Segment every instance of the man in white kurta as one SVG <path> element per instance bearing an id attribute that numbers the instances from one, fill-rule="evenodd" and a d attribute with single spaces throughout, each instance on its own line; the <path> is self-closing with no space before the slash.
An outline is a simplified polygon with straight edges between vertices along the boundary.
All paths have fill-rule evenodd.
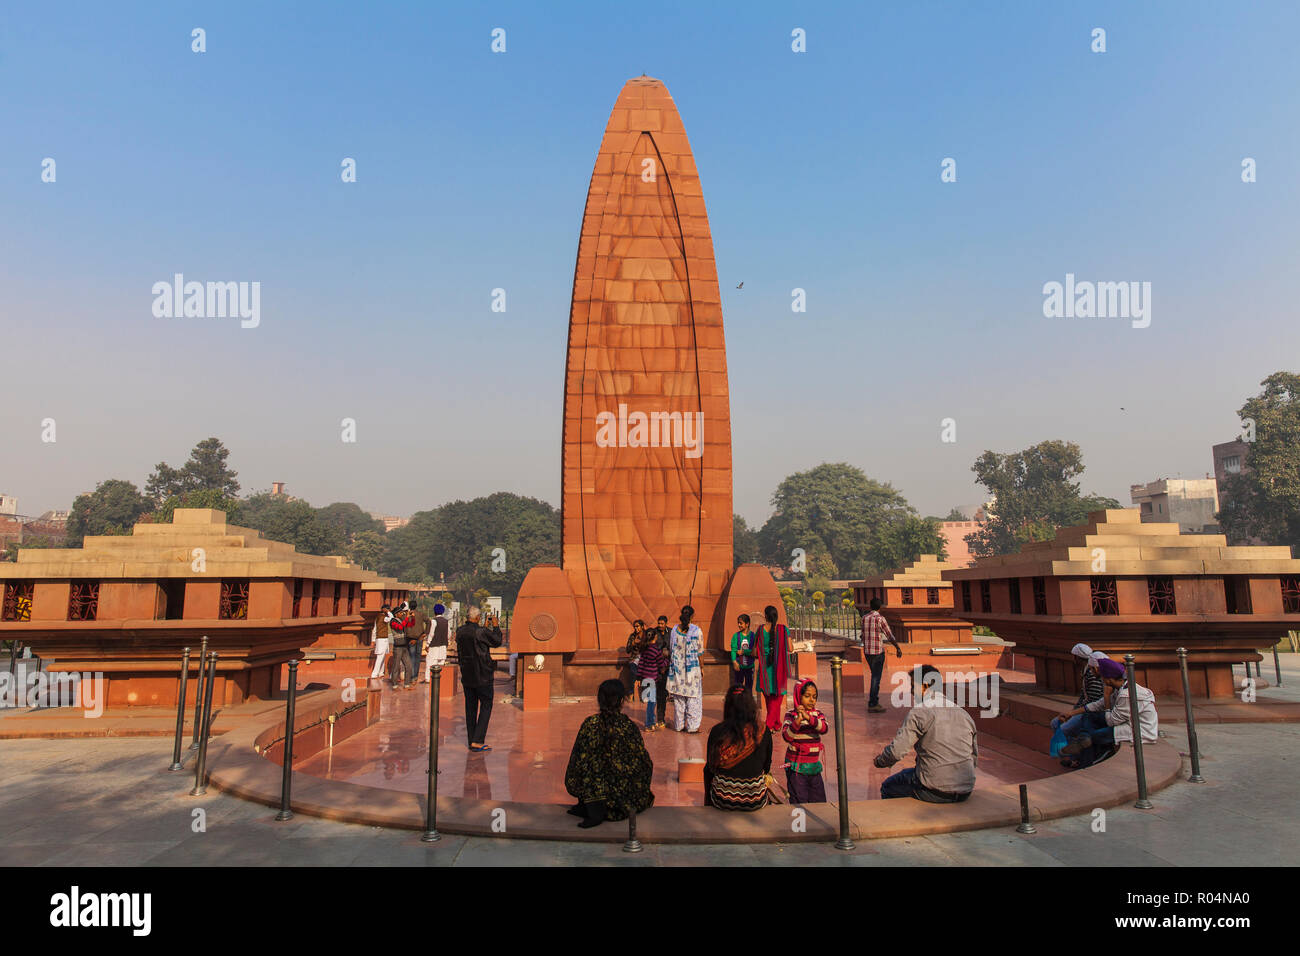
<path id="1" fill-rule="evenodd" d="M 667 682 L 667 690 L 674 703 L 674 730 L 698 734 L 702 720 L 702 673 L 699 659 L 702 650 L 703 636 L 701 629 L 691 621 L 694 612 L 692 607 L 688 605 L 682 608 L 679 623 L 671 630 L 669 639 L 670 661 Z"/>

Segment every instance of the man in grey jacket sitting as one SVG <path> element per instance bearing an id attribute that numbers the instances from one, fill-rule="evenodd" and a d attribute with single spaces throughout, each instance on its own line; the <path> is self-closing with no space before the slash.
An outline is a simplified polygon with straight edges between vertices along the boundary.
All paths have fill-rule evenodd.
<path id="1" fill-rule="evenodd" d="M 943 695 L 941 674 L 936 667 L 927 664 L 913 670 L 915 702 L 894 739 L 874 760 L 875 767 L 884 768 L 894 765 L 910 750 L 916 750 L 916 766 L 905 769 L 887 778 L 881 785 L 881 799 L 908 797 L 932 803 L 952 803 L 965 801 L 973 790 L 977 759 L 976 726 L 966 710 Z"/>

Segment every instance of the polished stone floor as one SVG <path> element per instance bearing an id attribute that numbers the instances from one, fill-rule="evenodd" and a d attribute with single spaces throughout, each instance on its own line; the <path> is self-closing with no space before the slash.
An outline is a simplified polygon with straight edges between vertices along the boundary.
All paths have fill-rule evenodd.
<path id="1" fill-rule="evenodd" d="M 467 751 L 463 697 L 459 695 L 441 707 L 439 750 L 439 793 L 446 796 L 542 803 L 569 802 L 563 780 L 573 739 L 581 722 L 596 710 L 593 698 L 555 700 L 548 711 L 524 714 L 520 702 L 510 696 L 514 684 L 503 672 L 499 677 L 487 741 L 494 749 L 484 755 Z M 353 737 L 296 765 L 302 773 L 377 787 L 423 793 L 426 785 L 429 698 L 426 686 L 404 691 L 384 690 L 380 721 Z M 872 767 L 872 759 L 894 737 L 906 711 L 892 708 L 886 714 L 866 714 L 865 697 L 854 693 L 844 704 L 849 799 L 878 799 L 880 782 L 889 774 L 915 762 L 910 756 L 895 768 L 882 770 Z M 701 733 L 692 735 L 667 729 L 643 734 L 654 765 L 652 788 L 659 806 L 702 805 L 703 785 L 678 781 L 678 760 L 704 758 L 708 730 L 720 719 L 722 698 L 706 698 Z M 1041 753 L 982 732 L 976 786 L 1027 781 L 1063 771 L 1057 761 Z M 827 736 L 826 789 L 831 794 L 836 786 L 833 727 Z M 782 784 L 784 745 L 778 739 L 773 762 L 774 777 Z M 639 726 L 643 726 L 645 706 L 627 703 L 624 710 Z M 818 688 L 830 688 L 829 664 L 822 663 Z M 826 693 L 820 704 L 830 719 L 830 694 Z M 889 708 L 887 674 L 881 697 Z"/>

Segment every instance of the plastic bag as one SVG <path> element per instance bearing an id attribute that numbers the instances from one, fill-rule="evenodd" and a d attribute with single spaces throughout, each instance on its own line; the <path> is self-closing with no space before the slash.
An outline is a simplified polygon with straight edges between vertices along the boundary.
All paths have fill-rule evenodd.
<path id="1" fill-rule="evenodd" d="M 1050 743 L 1049 753 L 1051 757 L 1059 757 L 1061 752 L 1068 742 L 1067 738 L 1061 726 L 1058 726 L 1054 733 Z"/>

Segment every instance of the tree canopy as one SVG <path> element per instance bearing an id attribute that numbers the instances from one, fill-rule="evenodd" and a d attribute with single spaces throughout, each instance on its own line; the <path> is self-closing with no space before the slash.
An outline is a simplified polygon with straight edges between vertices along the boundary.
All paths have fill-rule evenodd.
<path id="1" fill-rule="evenodd" d="M 1072 442 L 1048 440 L 1015 453 L 1001 454 L 987 449 L 975 462 L 971 469 L 994 500 L 986 511 L 985 527 L 965 537 L 974 556 L 986 556 L 1018 552 L 1025 542 L 1052 539 L 1057 528 L 1082 524 L 1090 511 L 1121 507 L 1116 499 L 1092 495 L 1081 495 L 1079 482 L 1073 480 L 1085 471 L 1080 447 Z"/>
<path id="2" fill-rule="evenodd" d="M 1221 508 L 1219 520 L 1225 534 L 1234 541 L 1257 538 L 1267 543 L 1300 549 L 1300 375 L 1278 371 L 1262 381 L 1262 393 L 1247 400 L 1238 413 L 1244 422 L 1253 422 L 1253 437 L 1243 470 L 1227 477 L 1220 492 Z M 1252 437 L 1248 426 L 1247 438 Z"/>
<path id="3" fill-rule="evenodd" d="M 758 533 L 761 556 L 768 564 L 790 567 L 793 549 L 802 549 L 808 575 L 820 579 L 841 576 L 860 577 L 898 567 L 925 553 L 940 553 L 944 544 L 936 522 L 920 517 L 896 488 L 871 479 L 860 469 L 844 463 L 825 464 L 782 480 L 772 498 L 774 513 Z"/>
<path id="4" fill-rule="evenodd" d="M 109 479 L 98 484 L 93 492 L 80 495 L 75 499 L 67 521 L 67 547 L 80 547 L 86 535 L 111 535 L 130 534 L 134 524 L 153 508 L 153 502 L 139 491 L 134 483 L 121 479 Z"/>
<path id="5" fill-rule="evenodd" d="M 230 470 L 226 463 L 229 452 L 218 438 L 212 437 L 201 441 L 192 449 L 189 460 L 179 469 L 170 467 L 166 462 L 160 462 L 146 482 L 145 493 L 157 502 L 162 502 L 171 497 L 179 497 L 188 492 L 201 491 L 215 491 L 228 498 L 234 497 L 240 488 L 236 472 Z"/>

